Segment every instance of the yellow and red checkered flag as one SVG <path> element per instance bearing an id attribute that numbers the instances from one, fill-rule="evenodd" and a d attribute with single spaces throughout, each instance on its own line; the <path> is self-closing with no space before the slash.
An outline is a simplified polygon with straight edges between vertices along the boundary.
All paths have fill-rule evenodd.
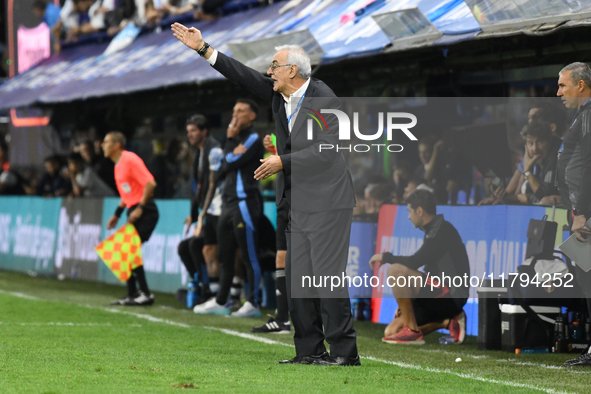
<path id="1" fill-rule="evenodd" d="M 108 267 L 120 281 L 125 282 L 130 278 L 131 271 L 143 264 L 141 253 L 141 241 L 138 233 L 133 224 L 128 223 L 114 233 L 95 247 L 95 250 Z"/>

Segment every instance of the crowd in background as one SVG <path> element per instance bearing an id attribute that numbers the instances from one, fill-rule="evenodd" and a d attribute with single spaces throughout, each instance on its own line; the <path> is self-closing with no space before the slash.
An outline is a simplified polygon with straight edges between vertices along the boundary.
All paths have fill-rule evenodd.
<path id="1" fill-rule="evenodd" d="M 521 141 L 512 153 L 514 175 L 510 178 L 504 179 L 484 177 L 477 168 L 465 159 L 455 146 L 440 135 L 423 133 L 417 144 L 413 146 L 414 157 L 398 158 L 393 152 L 388 175 L 383 171 L 373 170 L 354 177 L 357 203 L 355 215 L 376 214 L 383 203 L 404 204 L 407 196 L 415 190 L 422 189 L 433 191 L 439 205 L 533 204 L 560 205 L 561 201 L 554 183 L 557 152 L 561 144 L 561 138 L 567 127 L 565 111 L 551 104 L 540 104 L 528 109 L 526 123 L 519 134 Z M 62 155 L 53 155 L 45 159 L 45 172 L 34 172 L 18 173 L 9 168 L 6 143 L 0 146 L 0 163 L 2 170 L 0 177 L 0 194 L 25 194 L 49 197 L 58 196 L 85 196 L 104 197 L 117 195 L 113 174 L 113 163 L 103 157 L 100 138 L 85 140 L 86 133 L 72 139 L 69 153 Z M 150 147 L 131 141 L 130 149 L 136 151 L 146 162 L 158 185 L 154 196 L 159 199 L 176 198 L 191 198 L 194 187 L 191 177 L 191 163 L 193 152 L 179 132 L 176 137 L 165 140 L 153 139 Z M 274 185 L 267 182 L 260 189 L 274 190 Z"/>
<path id="2" fill-rule="evenodd" d="M 514 175 L 510 178 L 504 179 L 485 177 L 470 163 L 464 158 L 457 148 L 444 139 L 439 139 L 433 135 L 428 134 L 419 139 L 417 153 L 420 163 L 415 166 L 408 160 L 397 160 L 390 170 L 391 178 L 375 175 L 366 178 L 365 182 L 358 182 L 356 191 L 357 205 L 355 215 L 376 214 L 383 203 L 405 204 L 406 197 L 415 190 L 420 189 L 428 190 L 434 193 L 439 205 L 462 205 L 533 204 L 561 206 L 560 196 L 555 185 L 555 175 L 557 157 L 563 135 L 567 131 L 566 114 L 563 109 L 551 104 L 541 103 L 530 108 L 527 114 L 527 122 L 519 133 L 521 143 L 512 151 Z"/>
<path id="3" fill-rule="evenodd" d="M 60 6 L 55 5 L 52 0 L 35 0 L 33 8 L 36 15 L 51 28 L 53 37 L 53 47 L 56 52 L 61 51 L 61 43 L 70 43 L 78 41 L 82 37 L 97 33 L 105 33 L 109 36 L 113 37 L 131 23 L 140 28 L 153 29 L 163 24 L 169 24 L 176 20 L 188 21 L 193 20 L 211 20 L 220 16 L 223 6 L 230 0 L 60 0 Z"/>

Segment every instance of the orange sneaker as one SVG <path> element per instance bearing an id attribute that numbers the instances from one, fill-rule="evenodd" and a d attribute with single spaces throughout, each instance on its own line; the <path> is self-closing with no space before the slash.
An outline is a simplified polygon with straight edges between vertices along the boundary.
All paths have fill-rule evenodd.
<path id="1" fill-rule="evenodd" d="M 382 341 L 386 343 L 393 344 L 400 344 L 421 345 L 425 343 L 423 334 L 421 331 L 415 332 L 408 328 L 408 326 L 404 325 L 401 330 L 397 333 L 393 335 L 383 338 Z"/>
<path id="2" fill-rule="evenodd" d="M 451 319 L 448 328 L 451 337 L 454 338 L 454 344 L 462 344 L 465 338 L 466 322 L 466 316 L 464 311 L 462 309 L 462 312 L 456 316 Z"/>

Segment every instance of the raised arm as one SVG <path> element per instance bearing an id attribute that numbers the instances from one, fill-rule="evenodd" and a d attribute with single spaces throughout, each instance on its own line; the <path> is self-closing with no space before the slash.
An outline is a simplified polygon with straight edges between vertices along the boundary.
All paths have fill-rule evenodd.
<path id="1" fill-rule="evenodd" d="M 264 76 L 259 72 L 227 56 L 205 43 L 203 39 L 201 31 L 193 27 L 189 28 L 179 23 L 174 23 L 171 27 L 174 37 L 190 48 L 196 51 L 201 55 L 218 71 L 227 78 L 236 84 L 250 91 L 265 100 L 271 101 L 273 94 L 273 81 L 269 78 Z"/>

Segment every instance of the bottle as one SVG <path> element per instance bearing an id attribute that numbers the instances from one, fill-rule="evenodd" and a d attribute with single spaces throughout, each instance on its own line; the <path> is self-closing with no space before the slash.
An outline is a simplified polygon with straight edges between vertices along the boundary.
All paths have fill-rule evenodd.
<path id="1" fill-rule="evenodd" d="M 571 339 L 574 341 L 580 341 L 582 338 L 583 337 L 581 327 L 579 322 L 578 321 L 574 321 L 571 330 Z"/>
<path id="2" fill-rule="evenodd" d="M 564 324 L 562 315 L 558 315 L 555 322 L 554 345 L 553 352 L 558 353 L 564 353 L 566 346 L 566 342 L 564 334 Z"/>
<path id="3" fill-rule="evenodd" d="M 354 321 L 358 320 L 358 314 L 359 300 L 358 298 L 354 298 L 352 299 L 351 300 L 351 311 L 353 318 Z"/>
<path id="4" fill-rule="evenodd" d="M 196 305 L 198 300 L 199 300 L 200 296 L 199 287 L 198 289 L 199 278 L 198 273 L 195 273 L 193 280 L 193 281 L 189 282 L 188 286 L 187 297 L 187 307 L 191 309 Z"/>
<path id="5" fill-rule="evenodd" d="M 191 309 L 195 306 L 194 305 L 196 297 L 196 285 L 194 281 L 190 281 L 188 285 L 187 298 L 186 297 L 187 307 Z"/>
<path id="6" fill-rule="evenodd" d="M 453 344 L 455 343 L 455 339 L 452 337 L 448 335 L 446 336 L 441 336 L 439 339 L 439 343 L 442 345 L 446 345 Z"/>

